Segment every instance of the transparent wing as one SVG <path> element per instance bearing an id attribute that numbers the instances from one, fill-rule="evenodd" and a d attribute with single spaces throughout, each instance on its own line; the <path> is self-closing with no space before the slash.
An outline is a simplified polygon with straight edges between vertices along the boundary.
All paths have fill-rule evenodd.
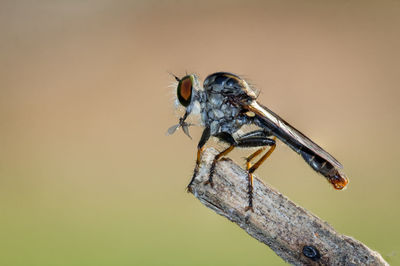
<path id="1" fill-rule="evenodd" d="M 169 128 L 168 129 L 166 133 L 167 136 L 170 135 L 174 134 L 179 127 L 182 127 L 183 132 L 191 139 L 193 139 L 192 138 L 189 133 L 189 126 L 190 126 L 194 125 L 183 121 L 178 124 L 174 125 Z"/>
<path id="2" fill-rule="evenodd" d="M 274 135 L 290 146 L 295 150 L 299 149 L 297 152 L 304 146 L 308 148 L 324 159 L 329 162 L 337 168 L 343 169 L 343 167 L 335 158 L 299 131 L 293 127 L 288 123 L 266 107 L 261 105 L 254 100 L 250 105 L 246 107 L 246 108 L 255 113 L 258 118 L 271 130 Z"/>
<path id="3" fill-rule="evenodd" d="M 189 129 L 188 127 L 192 125 L 190 124 L 186 124 L 186 123 L 182 125 L 183 132 L 191 139 L 192 139 L 192 138 L 189 133 Z"/>
<path id="4" fill-rule="evenodd" d="M 168 129 L 166 133 L 166 135 L 172 135 L 177 130 L 180 125 L 181 124 L 178 124 L 174 125 L 169 128 Z"/>

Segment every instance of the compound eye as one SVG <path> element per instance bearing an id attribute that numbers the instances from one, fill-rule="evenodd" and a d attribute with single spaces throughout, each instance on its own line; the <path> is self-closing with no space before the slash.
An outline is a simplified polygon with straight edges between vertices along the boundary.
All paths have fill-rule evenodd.
<path id="1" fill-rule="evenodd" d="M 184 106 L 186 107 L 190 104 L 191 100 L 193 84 L 193 80 L 191 76 L 189 75 L 184 77 L 179 81 L 179 83 L 177 89 L 177 93 L 179 102 Z"/>

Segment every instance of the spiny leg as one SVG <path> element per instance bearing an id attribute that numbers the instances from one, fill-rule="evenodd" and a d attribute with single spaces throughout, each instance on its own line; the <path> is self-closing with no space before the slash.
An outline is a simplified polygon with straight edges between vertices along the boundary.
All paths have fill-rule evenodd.
<path id="1" fill-rule="evenodd" d="M 254 138 L 259 137 L 266 138 L 272 135 L 270 131 L 263 130 L 265 129 L 259 129 L 261 130 L 257 130 L 251 131 L 239 136 L 239 140 L 241 139 Z"/>
<path id="2" fill-rule="evenodd" d="M 202 154 L 204 150 L 204 146 L 210 137 L 210 128 L 208 127 L 206 128 L 205 128 L 198 144 L 196 163 L 193 175 L 191 180 L 187 187 L 187 191 L 189 192 L 193 192 L 192 191 L 191 187 L 194 181 L 194 180 L 198 173 L 200 165 Z"/>
<path id="3" fill-rule="evenodd" d="M 248 201 L 249 199 L 248 205 L 245 209 L 245 211 L 252 210 L 250 211 L 254 212 L 253 207 L 253 174 L 256 169 L 271 155 L 274 150 L 276 146 L 275 139 L 275 137 L 273 137 L 274 144 L 271 145 L 269 150 L 253 165 L 251 167 L 251 161 L 263 151 L 267 148 L 265 147 L 261 148 L 246 158 L 246 168 L 248 172 Z"/>
<path id="4" fill-rule="evenodd" d="M 248 205 L 244 210 L 253 210 L 253 173 L 258 167 L 272 152 L 274 148 L 275 144 L 275 139 L 268 138 L 269 132 L 257 131 L 250 132 L 240 137 L 237 141 L 237 147 L 247 147 L 245 148 L 253 147 L 262 147 L 256 151 L 246 158 L 246 168 L 248 172 Z M 264 155 L 259 161 L 263 160 L 261 163 L 257 162 L 252 168 L 251 162 L 254 158 L 262 153 L 266 148 L 266 146 L 271 146 L 270 151 L 267 152 L 268 156 Z"/>
<path id="5" fill-rule="evenodd" d="M 253 174 L 249 172 L 249 170 L 251 167 L 251 160 L 253 159 L 261 153 L 267 148 L 265 147 L 263 147 L 259 149 L 246 158 L 246 168 L 248 175 L 248 205 L 245 209 L 245 211 L 252 210 L 250 211 L 254 211 L 253 208 Z"/>
<path id="6" fill-rule="evenodd" d="M 210 172 L 208 180 L 205 183 L 205 185 L 210 184 L 212 188 L 213 186 L 213 176 L 215 171 L 215 167 L 218 160 L 222 157 L 226 155 L 233 150 L 237 143 L 236 142 L 232 135 L 226 132 L 221 132 L 213 136 L 217 137 L 220 140 L 226 143 L 230 144 L 230 146 L 226 149 L 215 156 L 212 163 L 210 168 Z"/>
<path id="7" fill-rule="evenodd" d="M 196 176 L 197 176 L 198 173 L 201 160 L 202 154 L 204 150 L 204 146 L 200 146 L 202 147 L 198 147 L 197 152 L 196 162 L 195 167 L 193 174 L 193 175 L 190 182 L 187 187 L 187 191 L 190 192 L 192 192 L 192 188 L 191 188 Z"/>
<path id="8" fill-rule="evenodd" d="M 205 185 L 210 184 L 212 188 L 213 186 L 213 176 L 215 171 L 215 167 L 218 160 L 222 157 L 226 155 L 234 149 L 234 145 L 230 145 L 229 147 L 215 156 L 212 163 L 210 168 L 210 172 L 208 180 L 204 183 Z"/>
<path id="9" fill-rule="evenodd" d="M 274 136 L 272 139 L 274 142 L 271 146 L 269 150 L 249 169 L 249 172 L 253 173 L 266 159 L 270 156 L 276 147 L 276 143 L 275 142 L 276 138 Z"/>

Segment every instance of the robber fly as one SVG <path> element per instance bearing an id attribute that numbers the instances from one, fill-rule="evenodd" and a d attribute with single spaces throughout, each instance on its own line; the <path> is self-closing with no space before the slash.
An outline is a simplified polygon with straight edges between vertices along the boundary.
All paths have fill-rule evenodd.
<path id="1" fill-rule="evenodd" d="M 217 161 L 237 147 L 248 148 L 259 148 L 246 159 L 246 169 L 248 173 L 248 205 L 245 210 L 253 210 L 253 173 L 270 155 L 275 150 L 277 138 L 303 157 L 306 162 L 317 172 L 325 176 L 335 189 L 340 190 L 347 186 L 348 180 L 342 170 L 342 166 L 336 159 L 307 137 L 273 112 L 258 102 L 256 94 L 246 81 L 235 74 L 224 72 L 220 72 L 209 75 L 201 87 L 198 77 L 194 74 L 187 75 L 182 78 L 174 77 L 178 81 L 177 90 L 177 98 L 179 102 L 186 110 L 184 116 L 180 118 L 179 123 L 171 127 L 167 133 L 172 135 L 180 126 L 186 135 L 190 137 L 188 128 L 192 125 L 184 121 L 191 113 L 199 113 L 201 123 L 204 129 L 198 145 L 196 164 L 193 177 L 188 186 L 189 191 L 198 172 L 202 154 L 206 143 L 212 135 L 230 146 L 216 155 L 211 165 L 209 177 L 205 183 L 213 186 L 213 177 Z M 245 125 L 254 125 L 259 129 L 243 134 L 237 132 Z M 256 161 L 254 159 L 260 155 L 262 156 Z"/>

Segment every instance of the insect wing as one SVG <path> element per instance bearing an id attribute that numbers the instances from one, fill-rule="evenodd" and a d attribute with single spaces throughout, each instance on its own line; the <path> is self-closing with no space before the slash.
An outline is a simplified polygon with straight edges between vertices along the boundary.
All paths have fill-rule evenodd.
<path id="1" fill-rule="evenodd" d="M 191 139 L 193 139 L 192 138 L 189 133 L 189 126 L 191 126 L 194 124 L 183 122 L 185 121 L 182 121 L 178 124 L 174 125 L 169 128 L 168 129 L 166 133 L 167 136 L 170 135 L 174 134 L 179 127 L 182 127 L 183 132 Z"/>
<path id="2" fill-rule="evenodd" d="M 178 124 L 174 125 L 169 128 L 168 129 L 166 133 L 166 135 L 172 135 L 177 130 L 180 125 L 181 124 Z"/>
<path id="3" fill-rule="evenodd" d="M 182 128 L 184 133 L 191 139 L 192 139 L 192 138 L 189 133 L 189 129 L 188 127 L 192 125 L 190 124 L 188 124 L 184 123 L 183 125 L 182 123 Z"/>
<path id="4" fill-rule="evenodd" d="M 335 158 L 311 140 L 299 131 L 293 127 L 288 123 L 266 107 L 259 104 L 254 100 L 247 108 L 248 109 L 256 114 L 258 118 L 264 121 L 275 135 L 283 141 L 287 143 L 293 143 L 299 144 L 308 148 L 324 159 L 329 162 L 337 168 L 342 169 L 343 167 Z"/>

